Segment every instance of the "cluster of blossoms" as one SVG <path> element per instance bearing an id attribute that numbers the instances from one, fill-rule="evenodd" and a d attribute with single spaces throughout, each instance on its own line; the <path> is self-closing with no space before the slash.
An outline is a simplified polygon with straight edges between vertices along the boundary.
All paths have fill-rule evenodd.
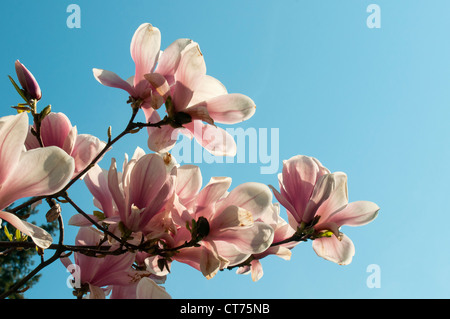
<path id="1" fill-rule="evenodd" d="M 135 74 L 125 81 L 112 71 L 93 69 L 94 77 L 103 85 L 123 89 L 128 93 L 133 115 L 124 132 L 113 140 L 109 134 L 107 143 L 87 134 L 79 134 L 65 114 L 53 113 L 48 107 L 37 113 L 36 105 L 42 94 L 34 77 L 20 62 L 16 61 L 16 71 L 22 89 L 14 86 L 26 101 L 16 107 L 20 114 L 0 118 L 0 204 L 3 210 L 17 199 L 33 196 L 33 203 L 45 198 L 50 205 L 53 219 L 61 216 L 61 208 L 57 201 L 62 198 L 79 212 L 70 218 L 69 225 L 80 226 L 75 245 L 61 250 L 71 250 L 74 256 L 59 254 L 60 260 L 73 274 L 75 280 L 74 293 L 77 297 L 106 298 L 171 298 L 162 286 L 174 261 L 186 264 L 198 270 L 208 279 L 213 278 L 220 270 L 236 268 L 238 274 L 250 273 L 255 282 L 263 276 L 262 259 L 270 254 L 289 260 L 294 246 L 310 239 L 317 255 L 339 264 L 349 264 L 355 252 L 353 243 L 341 230 L 342 225 L 359 226 L 372 222 L 380 207 L 369 201 L 348 202 L 347 177 L 343 172 L 331 172 L 315 158 L 299 155 L 284 161 L 277 186 L 248 182 L 231 188 L 231 177 L 215 177 L 204 183 L 200 167 L 193 165 L 179 165 L 170 152 L 181 133 L 193 138 L 213 155 L 235 156 L 236 145 L 232 137 L 216 123 L 234 124 L 249 119 L 255 112 L 255 104 L 249 97 L 238 93 L 229 93 L 220 81 L 207 74 L 204 58 L 197 43 L 189 39 L 178 39 L 161 52 L 161 34 L 157 28 L 147 23 L 137 29 L 131 41 L 131 55 L 135 65 Z M 130 159 L 126 154 L 121 167 L 113 157 L 108 169 L 101 168 L 98 163 L 114 142 L 126 134 L 143 128 L 147 128 L 149 153 L 138 146 Z M 15 216 L 13 211 L 0 211 L 0 217 L 28 236 L 42 249 L 48 249 L 54 240 L 42 229 Z M 71 201 L 67 193 L 70 186 L 81 178 L 91 193 L 97 210 L 89 215 Z M 133 120 L 140 109 L 145 115 L 146 123 L 137 123 Z M 281 207 L 286 209 L 287 221 L 280 216 Z M 33 115 L 33 125 L 28 124 L 28 112 Z M 167 114 L 161 116 L 159 112 L 163 105 Z"/>

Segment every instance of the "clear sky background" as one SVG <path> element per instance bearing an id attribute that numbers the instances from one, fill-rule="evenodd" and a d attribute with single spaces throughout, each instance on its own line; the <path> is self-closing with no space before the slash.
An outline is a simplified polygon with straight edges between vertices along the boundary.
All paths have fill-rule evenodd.
<path id="1" fill-rule="evenodd" d="M 350 201 L 367 200 L 377 203 L 381 208 L 378 218 L 367 226 L 341 229 L 355 242 L 356 254 L 351 265 L 340 266 L 318 257 L 308 241 L 295 247 L 290 262 L 273 256 L 263 260 L 264 277 L 254 284 L 249 276 L 237 275 L 234 270 L 221 272 L 209 281 L 197 271 L 184 264 L 174 263 L 164 287 L 175 298 L 450 298 L 450 240 L 446 226 L 450 220 L 448 203 L 450 174 L 447 168 L 449 159 L 450 77 L 449 2 L 445 0 L 421 1 L 352 0 L 212 1 L 135 1 L 25 1 L 0 3 L 0 89 L 3 104 L 0 115 L 14 114 L 9 107 L 20 101 L 6 75 L 15 76 L 14 62 L 17 58 L 34 73 L 43 91 L 42 107 L 51 103 L 53 111 L 66 113 L 80 133 L 88 133 L 105 140 L 108 126 L 112 126 L 113 136 L 123 130 L 130 115 L 126 92 L 100 85 L 91 74 L 94 67 L 113 71 L 125 78 L 135 74 L 129 48 L 133 33 L 141 23 L 150 22 L 162 31 L 162 49 L 178 38 L 188 37 L 199 43 L 206 61 L 208 73 L 222 81 L 230 92 L 239 92 L 251 97 L 258 107 L 255 115 L 238 127 L 268 130 L 278 128 L 278 168 L 274 174 L 260 174 L 261 156 L 256 163 L 215 164 L 199 163 L 205 183 L 213 176 L 230 176 L 233 180 L 232 188 L 249 180 L 278 186 L 277 173 L 281 171 L 281 161 L 298 154 L 314 156 L 332 171 L 347 172 Z M 24 295 L 28 298 L 74 298 L 65 283 L 69 272 L 58 262 L 43 271 L 41 281 Z M 112 156 L 122 163 L 124 153 L 132 154 L 137 145 L 148 151 L 146 130 L 120 141 L 99 165 L 107 169 Z M 68 193 L 87 212 L 93 211 L 92 196 L 80 181 Z M 381 28 L 368 29 L 366 8 L 373 2 L 381 7 Z M 72 3 L 79 5 L 81 12 L 81 28 L 68 29 L 66 8 Z M 380 288 L 368 288 L 369 265 L 379 266 L 381 282 Z M 66 225 L 66 244 L 72 244 L 78 228 Z M 69 206 L 62 206 L 65 222 L 76 212 Z"/>

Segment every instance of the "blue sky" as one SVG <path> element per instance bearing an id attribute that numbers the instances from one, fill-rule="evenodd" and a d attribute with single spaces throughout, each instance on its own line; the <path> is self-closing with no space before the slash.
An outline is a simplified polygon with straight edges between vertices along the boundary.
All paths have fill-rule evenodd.
<path id="1" fill-rule="evenodd" d="M 237 275 L 232 271 L 224 271 L 208 281 L 197 271 L 184 264 L 174 264 L 165 286 L 174 298 L 446 298 L 450 295 L 448 268 L 450 261 L 448 232 L 444 226 L 449 220 L 448 195 L 450 174 L 445 167 L 449 159 L 450 77 L 450 45 L 446 37 L 450 27 L 448 1 L 323 0 L 232 1 L 34 1 L 2 2 L 0 69 L 0 84 L 3 101 L 1 116 L 14 113 L 9 107 L 19 101 L 7 77 L 14 74 L 14 60 L 19 59 L 34 73 L 43 91 L 42 107 L 50 103 L 54 111 L 66 113 L 80 133 L 88 133 L 105 140 L 108 126 L 117 134 L 125 127 L 130 112 L 125 91 L 101 86 L 92 76 L 92 67 L 114 71 L 125 79 L 135 72 L 129 49 L 132 34 L 141 23 L 150 22 L 162 31 L 162 49 L 177 38 L 188 37 L 199 43 L 205 58 L 209 74 L 221 80 L 230 92 L 239 92 L 251 97 L 258 107 L 255 115 L 239 127 L 268 130 L 277 129 L 279 134 L 278 173 L 283 159 L 299 154 L 314 156 L 332 171 L 347 172 L 350 201 L 367 200 L 377 203 L 381 208 L 378 218 L 367 226 L 341 229 L 355 242 L 356 254 L 351 265 L 339 266 L 316 256 L 309 241 L 295 247 L 290 262 L 273 256 L 263 260 L 264 277 L 254 284 L 249 276 Z M 260 168 L 265 165 L 259 156 L 256 163 L 215 164 L 199 163 L 206 183 L 211 176 L 230 176 L 233 180 L 232 188 L 249 180 L 277 186 L 277 174 L 260 174 Z M 24 295 L 29 298 L 73 298 L 66 284 L 68 274 L 62 264 L 56 263 L 43 271 L 40 283 Z M 142 132 L 122 139 L 99 165 L 107 169 L 112 156 L 122 162 L 124 153 L 132 154 L 137 145 L 146 149 L 146 132 Z M 87 211 L 94 209 L 91 196 L 82 183 L 76 183 L 69 195 Z M 368 29 L 366 8 L 373 3 L 379 5 L 381 12 L 381 28 Z M 81 12 L 81 28 L 67 28 L 68 5 L 72 3 L 79 5 Z M 381 287 L 368 288 L 368 265 L 377 265 L 381 272 Z M 66 244 L 72 244 L 77 229 L 67 225 Z M 75 211 L 64 205 L 62 213 L 66 222 Z"/>

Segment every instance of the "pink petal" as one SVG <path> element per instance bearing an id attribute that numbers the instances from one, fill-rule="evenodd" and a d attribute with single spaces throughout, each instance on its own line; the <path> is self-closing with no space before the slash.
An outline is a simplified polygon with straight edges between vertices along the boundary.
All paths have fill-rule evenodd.
<path id="1" fill-rule="evenodd" d="M 231 184 L 231 178 L 227 177 L 212 177 L 209 182 L 199 193 L 196 200 L 197 209 L 196 212 L 196 217 L 202 216 L 208 218 L 210 218 L 214 213 L 214 204 L 225 195 L 227 191 Z"/>
<path id="2" fill-rule="evenodd" d="M 117 207 L 118 211 L 120 215 L 123 220 L 126 218 L 126 214 L 129 208 L 125 202 L 125 197 L 123 193 L 122 188 L 119 182 L 118 172 L 117 171 L 116 162 L 115 158 L 112 158 L 110 168 L 108 172 L 108 187 L 112 197 Z"/>
<path id="3" fill-rule="evenodd" d="M 87 167 L 101 151 L 102 151 L 106 144 L 105 142 L 101 141 L 96 137 L 88 134 L 79 134 L 76 139 L 76 141 L 71 155 L 75 160 L 75 173 L 77 174 Z"/>
<path id="4" fill-rule="evenodd" d="M 210 233 L 208 236 L 208 240 L 218 241 L 219 240 L 233 246 L 240 252 L 248 255 L 261 253 L 268 249 L 273 242 L 274 230 L 267 224 L 260 222 L 256 222 L 251 226 L 239 226 L 223 229 L 219 232 Z M 228 259 L 228 255 L 218 248 L 219 254 Z"/>
<path id="5" fill-rule="evenodd" d="M 175 72 L 178 67 L 181 57 L 181 53 L 188 45 L 192 43 L 192 40 L 188 39 L 177 39 L 166 48 L 162 53 L 159 59 L 157 67 L 156 66 L 155 72 L 163 75 L 168 80 L 169 84 L 173 84 L 173 80 Z"/>
<path id="6" fill-rule="evenodd" d="M 173 128 L 169 125 L 164 125 L 159 128 L 157 127 L 148 127 L 147 130 L 149 136 L 147 146 L 148 144 L 149 149 L 155 152 L 164 153 L 170 151 L 174 147 L 176 143 L 178 138 L 178 134 L 179 130 Z M 159 113 L 153 112 L 148 122 L 152 123 L 156 123 L 160 121 Z"/>
<path id="7" fill-rule="evenodd" d="M 74 149 L 78 134 L 76 126 L 74 126 L 67 135 L 63 145 L 62 148 L 67 154 L 71 155 L 73 150 Z"/>
<path id="8" fill-rule="evenodd" d="M 172 99 L 174 108 L 176 112 L 184 111 L 189 104 L 193 96 L 194 91 L 187 86 L 183 83 L 179 81 L 178 81 L 174 84 L 172 92 L 173 90 Z"/>
<path id="9" fill-rule="evenodd" d="M 203 105 L 197 104 L 197 105 L 190 107 L 187 108 L 183 110 L 184 113 L 189 114 L 192 120 L 199 120 L 207 123 L 211 125 L 215 125 L 213 119 L 210 115 L 205 105 Z"/>
<path id="10" fill-rule="evenodd" d="M 255 112 L 256 107 L 254 102 L 248 97 L 244 95 L 240 94 L 226 94 L 224 95 L 218 96 L 200 103 L 200 105 L 204 105 L 207 109 L 209 114 L 214 120 L 215 122 L 227 124 L 235 124 L 246 120 L 253 116 Z"/>
<path id="11" fill-rule="evenodd" d="M 205 149 L 213 155 L 218 156 L 235 156 L 237 151 L 236 143 L 233 138 L 228 132 L 221 128 L 206 124 L 205 124 L 197 120 L 192 122 L 185 125 L 185 126 L 194 136 L 198 143 L 202 145 Z"/>
<path id="12" fill-rule="evenodd" d="M 208 75 L 203 76 L 194 92 L 191 100 L 189 105 L 194 105 L 201 102 L 223 95 L 228 94 L 227 90 L 223 84 L 220 81 L 213 77 Z"/>
<path id="13" fill-rule="evenodd" d="M 10 213 L 5 212 L 0 210 L 0 222 L 2 218 L 9 223 L 17 229 L 23 233 L 31 237 L 31 238 L 36 245 L 44 249 L 48 248 L 52 244 L 53 240 L 50 234 L 41 228 L 37 226 L 27 222 Z"/>
<path id="14" fill-rule="evenodd" d="M 11 172 L 9 177 L 2 186 L 0 193 L 0 207 L 5 207 L 14 201 L 21 198 L 32 196 L 37 196 L 54 194 L 63 188 L 73 176 L 74 168 L 74 160 L 61 149 L 54 146 L 23 152 L 19 162 L 15 170 Z"/>
<path id="15" fill-rule="evenodd" d="M 161 35 L 159 29 L 148 23 L 144 23 L 138 27 L 133 36 L 130 47 L 130 51 L 132 58 L 135 63 L 135 69 L 134 86 L 137 88 L 140 82 L 144 80 L 144 75 L 150 73 L 154 70 L 159 57 L 161 41 Z"/>
<path id="16" fill-rule="evenodd" d="M 213 219 L 210 223 L 210 228 L 214 230 L 212 232 L 221 231 L 226 228 L 237 227 L 252 226 L 254 222 L 251 212 L 245 209 L 232 205 L 226 208 L 221 212 L 215 215 Z"/>
<path id="17" fill-rule="evenodd" d="M 137 286 L 136 295 L 137 299 L 171 299 L 171 296 L 167 293 L 165 289 L 156 284 L 153 280 L 147 277 L 143 277 L 139 282 Z"/>
<path id="18" fill-rule="evenodd" d="M 297 222 L 301 223 L 307 205 L 313 192 L 316 183 L 319 177 L 326 173 L 328 170 L 321 165 L 319 161 L 311 157 L 301 155 L 297 155 L 283 162 L 283 166 L 281 178 L 279 178 L 280 184 L 280 194 L 294 207 L 299 219 Z"/>
<path id="19" fill-rule="evenodd" d="M 72 125 L 68 117 L 63 113 L 49 113 L 44 119 L 41 124 L 41 138 L 44 146 L 57 146 L 63 149 L 65 142 L 66 138 L 72 130 Z"/>
<path id="20" fill-rule="evenodd" d="M 131 174 L 130 179 L 129 192 L 130 196 L 129 200 L 130 204 L 133 204 L 139 208 L 144 208 L 155 199 L 168 178 L 164 161 L 161 156 L 154 154 L 147 154 L 139 159 L 136 163 Z"/>
<path id="21" fill-rule="evenodd" d="M 313 248 L 317 255 L 325 259 L 341 265 L 346 265 L 350 264 L 355 253 L 354 243 L 346 236 L 342 235 L 340 241 L 336 236 L 332 235 L 334 236 L 315 239 L 313 242 Z"/>
<path id="22" fill-rule="evenodd" d="M 248 182 L 239 185 L 230 192 L 226 198 L 220 204 L 218 211 L 228 206 L 233 205 L 250 211 L 254 220 L 260 219 L 266 214 L 270 214 L 273 212 L 272 201 L 272 194 L 268 186 L 264 184 L 255 182 Z"/>
<path id="23" fill-rule="evenodd" d="M 269 185 L 275 197 L 282 206 L 286 208 L 288 214 L 293 217 L 294 220 L 296 224 L 295 229 L 300 220 L 301 222 L 301 215 L 298 214 L 295 209 L 289 201 L 278 192 L 273 186 Z"/>
<path id="24" fill-rule="evenodd" d="M 182 56 L 175 75 L 175 86 L 173 92 L 173 102 L 176 110 L 181 111 L 187 107 L 192 98 L 194 92 L 206 73 L 206 67 L 203 56 L 197 43 L 193 42 L 188 45 L 182 53 Z"/>
<path id="25" fill-rule="evenodd" d="M 102 210 L 106 217 L 110 217 L 114 215 L 113 199 L 108 187 L 108 171 L 101 169 L 98 165 L 94 165 L 89 171 L 84 180 L 85 183 L 91 194 L 93 195 L 98 208 Z"/>
<path id="26" fill-rule="evenodd" d="M 184 201 L 187 202 L 193 199 L 196 194 L 200 191 L 202 184 L 202 177 L 200 169 L 198 166 L 188 164 L 181 166 L 177 169 L 176 190 L 177 195 Z"/>
<path id="27" fill-rule="evenodd" d="M 348 204 L 347 183 L 347 176 L 343 173 L 337 172 L 339 173 L 327 174 L 322 176 L 317 183 L 310 201 L 306 209 L 305 215 L 303 219 L 307 221 L 311 220 L 314 215 L 320 216 L 319 224 L 321 223 L 328 222 L 329 216 L 344 208 Z"/>
<path id="28" fill-rule="evenodd" d="M 194 92 L 199 84 L 200 84 L 203 77 L 206 73 L 206 65 L 202 54 L 199 46 L 196 42 L 191 42 L 182 52 L 181 58 L 177 69 L 175 75 L 175 81 L 181 83 L 188 88 Z"/>
<path id="29" fill-rule="evenodd" d="M 68 222 L 68 225 L 80 227 L 92 226 L 92 223 L 84 216 L 80 214 L 76 214 L 72 216 L 71 217 Z M 99 220 L 95 215 L 88 215 L 90 218 L 96 222 L 100 221 Z"/>
<path id="30" fill-rule="evenodd" d="M 0 185 L 3 184 L 10 175 L 16 166 L 18 162 L 24 147 L 24 143 L 28 132 L 28 117 L 25 112 L 20 114 L 8 116 L 0 118 Z"/>
<path id="31" fill-rule="evenodd" d="M 28 133 L 25 142 L 25 146 L 27 150 L 33 149 L 35 148 L 39 148 L 40 146 L 39 142 L 36 136 L 32 133 L 31 134 L 31 129 L 34 127 L 31 125 L 29 125 Z"/>
<path id="32" fill-rule="evenodd" d="M 251 276 L 253 281 L 255 282 L 262 278 L 264 272 L 263 271 L 262 265 L 259 260 L 255 259 L 256 260 L 252 260 L 251 265 Z"/>
<path id="33" fill-rule="evenodd" d="M 150 84 L 154 89 L 157 94 L 163 98 L 163 103 L 170 93 L 170 87 L 165 77 L 162 75 L 158 73 L 150 73 L 144 75 L 145 78 Z"/>
<path id="34" fill-rule="evenodd" d="M 349 204 L 343 209 L 330 216 L 328 220 L 335 223 L 339 226 L 345 225 L 352 226 L 361 226 L 366 224 L 374 220 L 378 214 L 379 208 L 375 203 L 367 201 L 357 201 Z"/>
<path id="35" fill-rule="evenodd" d="M 92 257 L 84 255 L 80 253 L 76 253 L 75 257 L 76 263 L 80 267 L 81 281 L 83 283 L 89 283 L 93 285 L 101 287 L 107 285 L 125 285 L 130 283 L 131 279 L 129 276 L 130 271 L 136 255 L 132 253 L 123 254 L 116 256 L 112 255 L 108 255 L 103 258 Z M 76 245 L 98 245 L 100 241 L 103 237 L 103 233 L 92 227 L 81 227 L 76 237 Z"/>
<path id="36" fill-rule="evenodd" d="M 201 248 L 200 265 L 200 269 L 202 273 L 207 279 L 211 279 L 217 274 L 219 270 L 224 268 L 228 264 L 228 260 L 224 259 L 223 257 L 219 255 L 214 247 L 214 245 L 208 242 L 204 242 Z"/>
<path id="37" fill-rule="evenodd" d="M 133 87 L 128 82 L 124 80 L 115 73 L 110 71 L 94 68 L 93 71 L 94 76 L 97 81 L 103 85 L 110 87 L 119 88 L 128 92 L 131 96 L 135 96 L 136 95 Z"/>

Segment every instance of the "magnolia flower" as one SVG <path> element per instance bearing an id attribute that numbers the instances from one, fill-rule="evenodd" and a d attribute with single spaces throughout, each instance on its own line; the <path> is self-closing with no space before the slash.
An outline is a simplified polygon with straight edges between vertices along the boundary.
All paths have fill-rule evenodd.
<path id="1" fill-rule="evenodd" d="M 238 186 L 228 193 L 228 189 L 232 180 L 226 176 L 221 178 L 212 178 L 208 184 L 196 194 L 194 200 L 186 200 L 186 197 L 174 205 L 173 217 L 178 225 L 192 224 L 192 220 L 200 221 L 200 219 L 207 220 L 208 225 L 202 225 L 207 230 L 199 242 L 200 247 L 192 247 L 184 248 L 172 258 L 187 264 L 201 271 L 206 278 L 210 279 L 221 269 L 241 263 L 253 254 L 261 253 L 269 247 L 273 239 L 273 229 L 265 223 L 257 221 L 270 210 L 271 206 L 272 195 L 266 185 L 255 183 L 246 183 Z M 185 227 L 181 227 L 174 238 L 174 244 L 178 245 L 191 239 L 191 232 Z M 184 195 L 194 192 L 185 188 L 189 186 L 196 187 L 197 182 L 187 183 L 183 186 Z M 194 173 L 191 180 L 198 180 Z M 188 203 L 185 207 L 182 202 Z"/>
<path id="2" fill-rule="evenodd" d="M 149 137 L 148 146 L 152 151 L 164 153 L 168 151 L 175 145 L 179 132 L 195 138 L 202 146 L 214 155 L 225 155 L 234 156 L 236 152 L 236 145 L 231 135 L 224 130 L 215 126 L 214 123 L 234 124 L 250 118 L 255 113 L 255 104 L 250 98 L 241 94 L 229 94 L 223 84 L 213 77 L 206 75 L 206 66 L 198 44 L 189 39 L 177 39 L 162 52 L 160 52 L 161 36 L 159 29 L 148 23 L 143 23 L 136 31 L 133 36 L 130 49 L 132 58 L 135 63 L 135 75 L 125 81 L 113 72 L 100 69 L 93 69 L 94 77 L 103 85 L 122 89 L 128 92 L 131 97 L 143 110 L 147 121 L 151 123 L 157 123 L 161 121 L 161 117 L 155 110 L 165 103 L 171 124 L 154 128 L 148 127 Z"/>
<path id="3" fill-rule="evenodd" d="M 34 150 L 26 151 L 24 145 L 28 130 L 28 118 L 27 113 L 20 113 L 22 114 L 0 117 L 0 210 L 4 209 L 16 200 L 32 196 L 52 195 L 62 189 L 69 182 L 74 170 L 74 160 L 58 147 L 47 147 Z M 51 244 L 51 238 L 49 234 L 36 226 L 21 220 L 9 213 L 1 212 L 0 217 L 9 222 L 18 229 L 31 237 L 38 246 L 45 248 Z"/>
<path id="4" fill-rule="evenodd" d="M 61 261 L 72 274 L 78 286 L 77 288 L 84 288 L 86 292 L 90 293 L 90 298 L 100 299 L 104 299 L 106 289 L 102 288 L 111 285 L 125 286 L 133 283 L 136 279 L 134 271 L 131 267 L 136 256 L 132 253 L 128 253 L 119 255 L 107 255 L 101 258 L 94 256 L 88 256 L 79 252 L 74 252 L 74 264 L 67 256 L 60 259 Z M 92 227 L 81 227 L 75 239 L 76 246 L 96 246 L 101 243 L 104 236 L 102 232 Z M 111 245 L 108 243 L 102 243 L 105 245 Z M 113 246 L 112 250 L 116 249 Z"/>
<path id="5" fill-rule="evenodd" d="M 28 118 L 27 113 L 20 113 L 22 114 L 0 117 L 0 209 L 3 209 L 18 199 L 33 196 L 49 195 L 55 193 L 64 187 L 72 175 L 74 170 L 74 160 L 57 147 L 46 147 L 34 150 L 26 151 L 24 145 L 28 130 Z"/>
<path id="6" fill-rule="evenodd" d="M 154 109 L 158 109 L 163 103 L 158 95 L 154 96 L 154 89 L 151 88 L 149 83 L 144 77 L 145 74 L 150 74 L 156 72 L 166 78 L 169 83 L 171 83 L 176 69 L 179 62 L 179 57 L 181 50 L 191 41 L 187 39 L 180 39 L 173 42 L 164 52 L 160 53 L 161 37 L 160 30 L 148 23 L 145 23 L 140 25 L 133 35 L 130 47 L 131 56 L 135 64 L 135 74 L 126 81 L 113 72 L 96 68 L 93 69 L 93 73 L 98 82 L 106 86 L 118 88 L 125 90 L 134 101 L 138 101 L 146 116 L 148 119 L 152 114 Z"/>
<path id="7" fill-rule="evenodd" d="M 145 76 L 155 90 L 155 96 L 160 95 L 160 99 L 165 101 L 169 119 L 171 120 L 170 125 L 159 127 L 148 127 L 149 136 L 148 145 L 151 150 L 159 152 L 166 152 L 172 148 L 177 141 L 178 133 L 182 133 L 190 137 L 194 137 L 204 148 L 214 155 L 223 156 L 234 156 L 236 152 L 236 144 L 232 137 L 229 133 L 215 125 L 215 123 L 234 124 L 247 120 L 255 114 L 255 103 L 248 97 L 242 94 L 229 94 L 223 84 L 216 79 L 206 74 L 206 67 L 203 55 L 197 43 L 192 42 L 181 51 L 179 64 L 174 74 L 174 82 L 171 86 L 164 76 L 157 73 L 149 74 Z M 148 122 L 155 123 L 161 121 L 157 112 L 146 118 Z"/>
<path id="8" fill-rule="evenodd" d="M 262 253 L 252 255 L 252 259 L 249 265 L 238 267 L 237 274 L 246 274 L 251 273 L 252 280 L 256 282 L 263 276 L 263 268 L 260 260 L 269 255 L 275 255 L 286 260 L 290 260 L 292 254 L 291 249 L 299 243 L 297 242 L 289 242 L 282 244 L 277 244 L 275 243 L 280 243 L 290 238 L 296 232 L 280 215 L 280 208 L 278 202 L 272 205 L 272 214 L 264 214 L 263 219 L 259 220 L 271 226 L 274 230 L 274 236 L 273 241 L 274 245 L 270 247 Z"/>
<path id="9" fill-rule="evenodd" d="M 75 160 L 75 164 L 74 177 L 83 171 L 100 152 L 104 148 L 106 144 L 98 139 L 98 138 L 88 134 L 78 134 L 77 127 L 72 125 L 68 117 L 62 113 L 50 113 L 41 121 L 40 133 L 40 137 L 44 147 L 49 146 L 56 146 L 62 149 Z M 31 131 L 31 125 L 25 143 L 27 150 L 35 149 L 40 147 L 38 140 Z"/>
<path id="10" fill-rule="evenodd" d="M 168 171 L 163 157 L 158 154 L 145 154 L 142 149 L 138 148 L 130 160 L 126 156 L 121 173 L 117 171 L 116 159 L 112 159 L 109 171 L 103 170 L 98 166 L 93 167 L 88 173 L 85 179 L 86 185 L 94 196 L 94 203 L 104 214 L 103 222 L 116 223 L 121 222 L 130 232 L 141 232 L 145 235 L 152 234 L 156 236 L 166 231 L 166 227 L 170 228 L 170 220 L 166 214 L 170 210 L 174 187 L 174 176 Z M 84 226 L 87 224 L 80 215 L 76 215 L 68 222 L 73 225 Z"/>
<path id="11" fill-rule="evenodd" d="M 15 60 L 15 66 L 16 74 L 18 78 L 20 84 L 25 93 L 25 95 L 32 99 L 39 100 L 41 99 L 42 95 L 40 87 L 32 73 L 18 60 Z"/>
<path id="12" fill-rule="evenodd" d="M 342 265 L 350 263 L 355 251 L 353 242 L 339 230 L 343 225 L 354 226 L 360 226 L 371 222 L 377 215 L 379 208 L 375 203 L 367 201 L 359 201 L 348 204 L 347 181 L 347 176 L 342 172 L 331 173 L 315 158 L 298 155 L 284 162 L 282 172 L 279 176 L 280 193 L 272 187 L 275 197 L 287 210 L 290 224 L 294 229 L 310 226 L 314 227 L 316 238 L 313 242 L 313 248 L 318 255 L 326 259 Z"/>

